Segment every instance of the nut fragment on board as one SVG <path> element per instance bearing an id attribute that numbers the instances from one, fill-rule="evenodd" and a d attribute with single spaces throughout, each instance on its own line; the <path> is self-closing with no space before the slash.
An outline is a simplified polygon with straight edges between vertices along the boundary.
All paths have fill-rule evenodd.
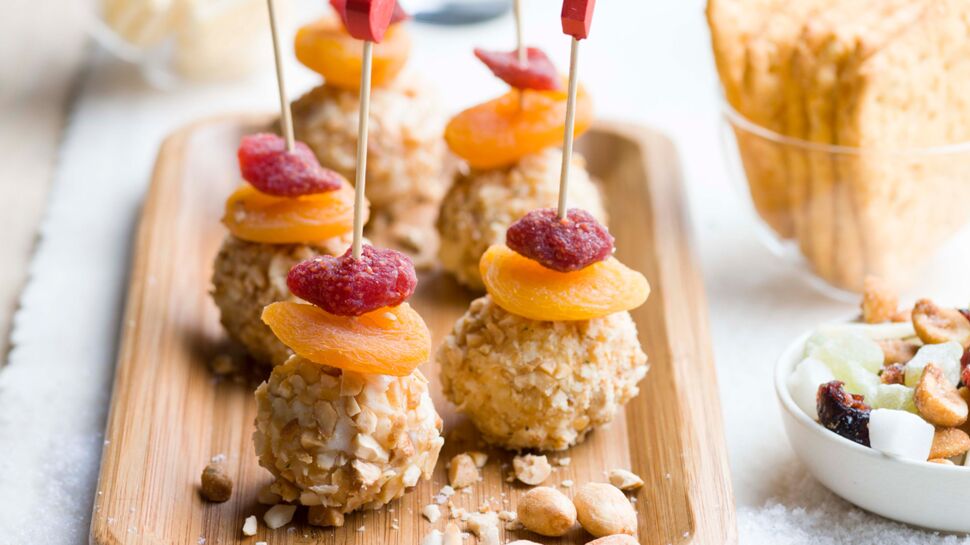
<path id="1" fill-rule="evenodd" d="M 574 526 L 577 519 L 577 508 L 562 492 L 550 487 L 536 487 L 522 496 L 517 504 L 517 520 L 526 528 L 538 534 L 553 537 L 562 536 Z"/>
<path id="2" fill-rule="evenodd" d="M 257 519 L 255 515 L 251 515 L 245 519 L 242 529 L 242 533 L 247 536 L 253 536 L 256 534 L 258 527 L 258 523 Z"/>
<path id="3" fill-rule="evenodd" d="M 500 545 L 497 513 L 491 512 L 485 513 L 470 513 L 468 520 L 468 529 L 472 531 L 478 538 L 478 545 Z"/>
<path id="4" fill-rule="evenodd" d="M 610 484 L 602 483 L 587 483 L 578 489 L 573 499 L 576 509 L 578 520 L 585 530 L 596 537 L 601 537 L 616 534 L 626 534 L 635 535 L 637 527 L 637 519 L 635 510 L 630 502 L 619 489 Z"/>
<path id="5" fill-rule="evenodd" d="M 269 528 L 273 529 L 277 529 L 289 523 L 292 519 L 296 510 L 296 505 L 282 504 L 277 504 L 269 509 L 262 518 Z"/>
<path id="6" fill-rule="evenodd" d="M 233 482 L 221 464 L 215 463 L 210 463 L 204 469 L 201 475 L 201 494 L 207 500 L 213 502 L 225 502 L 230 498 L 233 486 Z"/>
<path id="7" fill-rule="evenodd" d="M 513 466 L 515 477 L 524 484 L 533 485 L 538 485 L 545 481 L 551 473 L 552 468 L 545 455 L 537 455 L 527 454 L 523 455 L 515 456 L 513 460 Z"/>
<path id="8" fill-rule="evenodd" d="M 475 464 L 477 468 L 481 469 L 487 464 L 488 454 L 480 451 L 470 451 L 466 453 L 471 457 Z"/>
<path id="9" fill-rule="evenodd" d="M 338 510 L 331 507 L 317 506 L 311 506 L 308 511 L 308 523 L 313 526 L 326 527 L 343 527 L 345 520 L 344 515 Z"/>
<path id="10" fill-rule="evenodd" d="M 609 483 L 623 491 L 634 490 L 643 486 L 644 482 L 638 475 L 628 470 L 617 468 L 607 472 Z"/>
<path id="11" fill-rule="evenodd" d="M 443 545 L 443 535 L 441 531 L 436 529 L 432 529 L 422 540 L 420 545 Z"/>
<path id="12" fill-rule="evenodd" d="M 433 524 L 439 520 L 441 516 L 441 510 L 437 504 L 432 503 L 432 504 L 425 505 L 421 512 L 422 516 L 426 519 Z"/>
<path id="13" fill-rule="evenodd" d="M 469 454 L 458 454 L 451 459 L 448 470 L 449 482 L 453 488 L 460 489 L 468 487 L 474 484 L 480 480 L 480 473 L 474 460 Z"/>
<path id="14" fill-rule="evenodd" d="M 443 534 L 442 545 L 462 545 L 462 538 L 460 529 L 455 523 L 449 522 L 446 526 L 445 530 Z"/>

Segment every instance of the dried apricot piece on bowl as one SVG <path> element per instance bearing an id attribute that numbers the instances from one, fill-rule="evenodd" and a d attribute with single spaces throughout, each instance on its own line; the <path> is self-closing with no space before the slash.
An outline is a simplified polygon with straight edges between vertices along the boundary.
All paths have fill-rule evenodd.
<path id="1" fill-rule="evenodd" d="M 384 308 L 356 317 L 334 315 L 313 305 L 294 302 L 277 302 L 267 306 L 262 313 L 262 319 L 282 342 L 300 356 L 317 363 L 360 373 L 406 376 L 418 366 L 428 360 L 431 348 L 430 332 L 419 314 L 406 303 L 393 307 Z"/>
<path id="2" fill-rule="evenodd" d="M 413 294 L 417 284 L 417 277 L 412 261 L 405 255 L 392 249 L 380 249 L 364 244 L 360 258 L 353 257 L 351 248 L 343 256 L 319 256 L 299 263 L 290 270 L 287 279 L 287 285 L 293 294 L 333 314 L 345 316 L 358 316 L 385 307 L 392 307 L 401 304 Z"/>
<path id="3" fill-rule="evenodd" d="M 359 88 L 362 69 L 361 42 L 351 36 L 337 17 L 332 16 L 322 18 L 299 29 L 295 38 L 295 53 L 298 60 L 308 68 L 322 75 L 328 85 L 354 90 Z M 385 85 L 394 79 L 404 66 L 410 53 L 411 43 L 408 33 L 401 25 L 393 25 L 387 31 L 382 42 L 373 45 L 372 76 L 372 85 L 377 86 Z"/>
<path id="4" fill-rule="evenodd" d="M 480 262 L 480 271 L 488 292 L 498 305 L 509 312 L 530 319 L 544 321 L 588 320 L 639 307 L 646 299 L 650 290 L 648 282 L 642 274 L 627 267 L 612 257 L 577 271 L 567 272 L 554 271 L 513 251 L 504 245 L 494 245 L 487 250 Z"/>
<path id="5" fill-rule="evenodd" d="M 241 239 L 253 242 L 279 244 L 316 242 L 343 235 L 352 231 L 354 191 L 349 182 L 343 181 L 341 188 L 330 192 L 307 195 L 295 198 L 274 196 L 263 193 L 248 185 L 241 186 L 227 198 L 223 222 L 232 234 Z"/>
<path id="6" fill-rule="evenodd" d="M 471 167 L 482 169 L 497 168 L 513 164 L 522 157 L 561 143 L 563 137 L 567 94 L 562 91 L 512 90 L 500 97 L 465 110 L 454 117 L 445 128 L 445 139 L 453 152 L 467 161 Z M 577 97 L 575 128 L 575 135 L 580 135 L 588 129 L 593 119 L 592 101 L 587 93 L 580 87 Z"/>

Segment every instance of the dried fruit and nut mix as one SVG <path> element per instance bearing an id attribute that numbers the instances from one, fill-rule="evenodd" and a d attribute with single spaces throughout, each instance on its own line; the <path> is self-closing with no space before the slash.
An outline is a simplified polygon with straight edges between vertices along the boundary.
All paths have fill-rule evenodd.
<path id="1" fill-rule="evenodd" d="M 821 326 L 807 339 L 804 356 L 788 379 L 788 388 L 795 403 L 824 427 L 850 440 L 891 455 L 949 465 L 970 465 L 970 438 L 967 434 L 970 368 L 970 313 L 966 309 L 942 307 L 927 299 L 918 300 L 911 309 L 898 307 L 898 297 L 876 279 L 868 279 L 862 302 L 862 323 L 832 324 Z"/>

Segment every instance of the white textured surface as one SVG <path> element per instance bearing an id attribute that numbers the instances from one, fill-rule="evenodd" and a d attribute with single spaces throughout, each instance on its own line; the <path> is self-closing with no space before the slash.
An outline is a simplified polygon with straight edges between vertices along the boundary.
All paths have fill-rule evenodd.
<path id="1" fill-rule="evenodd" d="M 271 66 L 252 82 L 162 92 L 144 86 L 135 70 L 99 57 L 86 77 L 63 147 L 41 244 L 15 325 L 15 349 L 0 377 L 0 544 L 85 544 L 116 348 L 132 232 L 157 147 L 165 133 L 198 116 L 248 109 L 271 110 L 275 105 Z M 700 0 L 673 2 L 601 2 L 592 40 L 583 43 L 582 73 L 602 117 L 648 123 L 666 130 L 680 145 L 710 304 L 710 312 L 743 544 L 847 543 L 912 544 L 970 542 L 911 529 L 855 510 L 805 475 L 784 438 L 769 371 L 789 340 L 823 320 L 845 315 L 853 307 L 825 300 L 801 283 L 787 266 L 776 261 L 755 239 L 728 182 L 718 140 L 714 76 Z M 440 83 L 448 107 L 454 109 L 496 93 L 500 88 L 469 55 L 471 45 L 506 47 L 512 40 L 512 24 L 507 20 L 453 31 L 418 27 L 414 65 Z M 968 237 L 951 245 L 931 273 L 932 288 L 918 291 L 958 305 L 970 301 L 970 286 L 960 280 L 970 276 Z M 569 45 L 558 33 L 555 2 L 526 2 L 530 41 L 545 46 L 564 67 Z M 293 92 L 307 88 L 315 78 L 295 66 L 289 70 Z"/>

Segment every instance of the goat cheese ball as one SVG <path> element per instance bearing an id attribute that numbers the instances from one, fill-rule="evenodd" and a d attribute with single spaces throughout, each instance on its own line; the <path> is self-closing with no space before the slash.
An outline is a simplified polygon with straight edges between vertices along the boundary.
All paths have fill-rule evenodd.
<path id="1" fill-rule="evenodd" d="M 605 317 L 582 321 L 536 321 L 509 313 L 493 302 L 490 295 L 475 299 L 439 349 L 438 358 L 444 395 L 470 418 L 488 442 L 512 449 L 563 450 L 582 441 L 589 431 L 612 420 L 619 408 L 638 394 L 638 384 L 648 371 L 647 358 L 639 344 L 636 326 L 628 312 L 618 312 Z"/>
<path id="2" fill-rule="evenodd" d="M 212 296 L 220 311 L 222 324 L 231 338 L 242 345 L 254 360 L 267 365 L 277 365 L 286 361 L 292 353 L 261 320 L 262 310 L 270 303 L 295 299 L 287 287 L 286 278 L 291 267 L 302 261 L 321 254 L 340 255 L 352 244 L 350 234 L 315 244 L 271 244 L 250 242 L 231 235 L 226 237 L 215 259 L 212 281 L 213 287 Z"/>
<path id="3" fill-rule="evenodd" d="M 404 74 L 387 85 L 373 88 L 371 92 L 366 193 L 373 215 L 394 209 L 394 205 L 402 200 L 413 202 L 440 202 L 446 188 L 445 163 L 445 145 L 442 136 L 445 118 L 431 89 Z M 355 179 L 359 105 L 358 92 L 324 84 L 313 89 L 292 104 L 295 136 L 312 148 L 323 166 L 334 170 L 351 180 Z"/>
<path id="4" fill-rule="evenodd" d="M 269 490 L 285 501 L 326 508 L 342 514 L 361 509 L 376 509 L 401 496 L 422 478 L 430 478 L 444 440 L 441 435 L 442 422 L 433 406 L 426 379 L 418 370 L 404 377 L 352 373 L 312 362 L 299 356 L 293 356 L 283 364 L 274 368 L 269 379 L 256 390 L 257 414 L 254 441 L 260 464 L 276 477 Z"/>
<path id="5" fill-rule="evenodd" d="M 437 222 L 440 244 L 438 254 L 442 267 L 454 275 L 461 284 L 476 291 L 484 291 L 479 268 L 479 259 L 491 245 L 504 243 L 506 231 L 510 225 L 532 210 L 557 206 L 562 156 L 561 149 L 549 148 L 541 152 L 523 157 L 513 166 L 505 169 L 473 170 L 466 174 L 459 174 L 442 202 Z M 589 176 L 582 156 L 574 154 L 567 197 L 570 207 L 584 208 L 605 225 L 607 219 L 599 189 Z"/>

